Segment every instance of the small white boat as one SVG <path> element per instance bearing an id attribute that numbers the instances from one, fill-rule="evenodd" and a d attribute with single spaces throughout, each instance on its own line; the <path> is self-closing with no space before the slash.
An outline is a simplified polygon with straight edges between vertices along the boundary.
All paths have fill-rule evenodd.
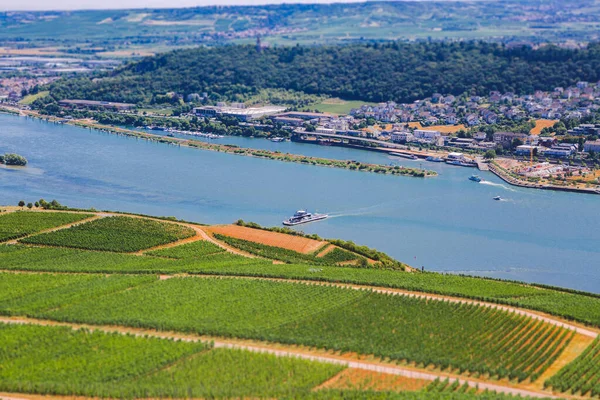
<path id="1" fill-rule="evenodd" d="M 299 210 L 291 217 L 283 221 L 283 225 L 289 226 L 293 226 L 305 223 L 311 222 L 328 218 L 327 214 L 310 213 L 304 210 Z"/>
<path id="2" fill-rule="evenodd" d="M 272 137 L 270 140 L 273 142 L 282 142 L 286 139 L 282 137 Z"/>
<path id="3" fill-rule="evenodd" d="M 492 198 L 497 201 L 499 201 L 503 199 L 499 196 L 496 196 Z"/>

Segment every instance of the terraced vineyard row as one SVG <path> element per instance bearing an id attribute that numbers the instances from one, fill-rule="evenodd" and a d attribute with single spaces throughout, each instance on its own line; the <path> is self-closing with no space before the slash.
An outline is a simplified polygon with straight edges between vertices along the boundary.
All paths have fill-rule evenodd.
<path id="1" fill-rule="evenodd" d="M 210 345 L 205 344 L 126 335 L 72 330 L 64 327 L 52 327 L 0 324 L 0 391 L 113 398 L 224 398 L 277 397 L 292 393 L 296 394 L 307 393 L 315 386 L 339 372 L 343 367 L 285 357 L 281 357 L 238 350 L 218 349 L 211 350 Z"/>
<path id="2" fill-rule="evenodd" d="M 217 272 L 224 268 L 235 268 L 242 265 L 248 266 L 270 264 L 269 260 L 251 259 L 224 252 L 199 256 L 176 258 L 172 259 L 140 256 L 110 252 L 89 251 L 65 248 L 39 248 L 20 245 L 0 245 L 0 269 L 27 271 L 109 273 L 127 273 L 131 274 L 140 273 L 161 273 L 165 274 L 174 273 L 197 273 L 213 271 Z M 178 246 L 171 249 L 160 250 L 157 255 L 161 252 L 178 253 Z"/>
<path id="3" fill-rule="evenodd" d="M 570 334 L 563 329 L 498 310 L 471 305 L 393 296 L 327 286 L 216 278 L 175 278 L 158 282 L 155 277 L 115 276 L 71 276 L 72 281 L 64 277 L 44 276 L 48 289 L 41 284 L 39 275 L 0 274 L 0 288 L 6 288 L 10 296 L 0 302 L 0 313 L 12 315 L 18 314 L 71 322 L 139 327 L 220 336 L 230 336 L 312 346 L 345 352 L 349 351 L 415 363 L 421 366 L 433 365 L 446 370 L 478 376 L 487 376 L 523 380 L 536 377 L 550 365 L 569 340 Z M 16 297 L 10 295 L 12 288 L 36 288 Z"/>
<path id="4" fill-rule="evenodd" d="M 594 397 L 600 397 L 600 338 L 594 341 L 577 359 L 565 367 L 545 383 L 545 386 L 561 392 L 566 392 L 574 394 L 587 395 Z"/>
<path id="5" fill-rule="evenodd" d="M 324 281 L 343 283 L 363 284 L 462 297 L 538 310 L 562 317 L 600 327 L 600 297 L 576 293 L 571 293 L 507 282 L 460 276 L 429 273 L 409 274 L 391 270 L 368 269 L 299 264 L 276 265 L 264 260 L 250 259 L 225 253 L 173 260 L 150 257 L 140 257 L 122 254 L 59 248 L 33 248 L 22 246 L 0 246 L 0 269 L 36 271 L 117 273 L 187 273 L 253 276 Z M 166 250 L 178 252 L 179 246 Z"/>
<path id="6" fill-rule="evenodd" d="M 40 231 L 80 221 L 91 217 L 91 214 L 83 214 L 60 212 L 34 212 L 19 211 L 0 215 L 0 242 L 17 239 Z"/>
<path id="7" fill-rule="evenodd" d="M 78 225 L 67 229 L 38 235 L 23 239 L 23 243 L 75 248 L 121 252 L 133 252 L 164 244 L 173 242 L 193 236 L 195 232 L 190 228 L 178 224 L 162 222 L 147 219 L 118 216 L 102 218 L 85 224 Z"/>
<path id="8" fill-rule="evenodd" d="M 208 241 L 201 240 L 169 248 L 147 252 L 148 255 L 178 259 L 194 259 L 201 258 L 205 256 L 212 255 L 225 252 L 226 250 Z"/>

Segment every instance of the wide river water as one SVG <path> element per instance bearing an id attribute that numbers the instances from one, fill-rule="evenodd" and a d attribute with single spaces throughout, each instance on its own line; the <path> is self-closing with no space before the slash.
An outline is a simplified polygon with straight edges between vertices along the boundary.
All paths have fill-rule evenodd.
<path id="1" fill-rule="evenodd" d="M 17 152 L 30 160 L 26 168 L 0 168 L 0 204 L 15 204 L 20 200 L 55 199 L 72 207 L 90 207 L 176 217 L 211 224 L 232 222 L 240 218 L 269 226 L 279 226 L 282 220 L 301 208 L 329 213 L 333 218 L 302 226 L 302 230 L 330 238 L 341 238 L 374 247 L 416 267 L 445 272 L 459 273 L 550 284 L 600 293 L 600 196 L 544 191 L 510 187 L 488 172 L 479 173 L 487 182 L 480 185 L 468 180 L 474 169 L 424 162 L 422 166 L 438 171 L 439 177 L 425 179 L 389 176 L 258 159 L 162 144 L 69 126 L 57 125 L 26 118 L 0 114 L 0 153 Z M 229 137 L 215 141 L 315 156 L 419 167 L 419 162 L 366 151 L 287 142 L 275 143 L 261 139 Z M 492 200 L 499 194 L 503 201 Z"/>

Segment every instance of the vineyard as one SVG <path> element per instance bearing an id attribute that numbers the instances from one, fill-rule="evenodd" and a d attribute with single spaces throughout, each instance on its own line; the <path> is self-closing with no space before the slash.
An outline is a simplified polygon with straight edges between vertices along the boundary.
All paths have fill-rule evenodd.
<path id="1" fill-rule="evenodd" d="M 88 223 L 75 226 L 71 228 L 33 236 L 22 240 L 23 243 L 75 248 L 121 252 L 133 252 L 164 244 L 173 242 L 193 236 L 195 232 L 190 228 L 177 224 L 162 222 L 147 219 L 118 216 L 116 217 L 105 217 Z"/>
<path id="2" fill-rule="evenodd" d="M 164 257 L 178 259 L 190 259 L 203 258 L 206 256 L 225 252 L 224 249 L 208 241 L 202 240 L 165 249 L 146 252 L 146 254 L 160 257 Z"/>
<path id="3" fill-rule="evenodd" d="M 218 336 L 231 336 L 310 346 L 344 352 L 349 351 L 413 363 L 423 367 L 434 365 L 440 369 L 465 374 L 523 381 L 527 379 L 535 380 L 556 358 L 571 338 L 571 333 L 563 329 L 499 310 L 464 304 L 434 301 L 323 286 L 248 280 L 213 278 L 175 278 L 160 282 L 153 277 L 115 276 L 111 277 L 89 276 L 85 279 L 77 275 L 62 287 L 40 288 L 27 296 L 0 301 L 0 312 L 9 315 L 21 314 L 63 321 L 170 330 Z M 38 277 L 2 274 L 0 281 L 10 281 L 6 286 L 27 287 L 29 278 L 37 283 Z"/>
<path id="4" fill-rule="evenodd" d="M 295 393 L 307 392 L 315 386 L 339 372 L 341 367 L 285 357 L 278 357 L 239 350 L 212 349 L 207 344 L 116 334 L 72 330 L 68 328 L 0 324 L 0 391 L 97 397 L 128 398 L 155 398 L 272 397 Z"/>
<path id="5" fill-rule="evenodd" d="M 210 241 L 194 239 L 173 243 L 196 235 L 196 231 L 179 223 L 123 216 L 101 218 L 46 233 L 38 232 L 91 217 L 86 214 L 24 211 L 0 215 L 0 239 L 20 237 L 18 244 L 0 244 L 0 315 L 11 318 L 28 317 L 52 321 L 157 330 L 215 337 L 265 342 L 261 346 L 284 349 L 289 345 L 335 357 L 364 358 L 373 364 L 383 361 L 409 369 L 418 368 L 444 378 L 434 381 L 422 380 L 416 388 L 407 376 L 366 374 L 340 366 L 286 357 L 217 347 L 204 343 L 71 330 L 64 327 L 0 325 L 0 391 L 110 398 L 277 398 L 352 399 L 357 398 L 474 400 L 510 398 L 447 379 L 448 374 L 515 388 L 554 391 L 576 396 L 600 397 L 600 339 L 583 341 L 571 330 L 519 314 L 477 304 L 380 293 L 366 287 L 382 287 L 467 298 L 537 310 L 600 327 L 600 295 L 518 283 L 454 275 L 400 271 L 401 264 L 376 251 L 347 242 L 334 245 L 325 242 L 305 253 L 214 233 L 219 241 L 261 257 L 251 258 L 231 253 Z M 321 282 L 364 285 L 363 289 L 332 286 Z M 251 279 L 255 277 L 280 278 L 284 280 Z"/>
<path id="6" fill-rule="evenodd" d="M 93 215 L 87 214 L 82 214 L 59 212 L 38 212 L 16 211 L 18 212 L 7 213 L 0 215 L 0 242 L 17 239 L 40 231 L 72 223 L 91 217 Z"/>
<path id="7" fill-rule="evenodd" d="M 588 395 L 594 397 L 600 397 L 600 339 L 596 339 L 593 344 L 586 349 L 577 359 L 565 367 L 545 383 L 545 386 L 561 392 L 567 392 L 573 394 Z"/>
<path id="8" fill-rule="evenodd" d="M 34 248 L 23 246 L 0 246 L 0 269 L 55 272 L 130 273 L 186 273 L 250 276 L 311 280 L 370 285 L 469 298 L 537 310 L 595 326 L 600 326 L 600 297 L 536 287 L 510 282 L 432 273 L 408 274 L 393 270 L 334 267 L 325 265 L 295 264 L 277 265 L 264 260 L 246 258 L 223 252 L 195 258 L 174 259 L 136 256 L 131 255 L 60 248 Z M 179 251 L 192 243 L 163 250 L 184 257 Z"/>

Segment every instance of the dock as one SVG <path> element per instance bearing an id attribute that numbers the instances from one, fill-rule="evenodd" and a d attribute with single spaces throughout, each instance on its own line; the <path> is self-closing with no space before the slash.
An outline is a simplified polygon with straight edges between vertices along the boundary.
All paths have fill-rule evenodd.
<path id="1" fill-rule="evenodd" d="M 478 169 L 481 171 L 490 171 L 489 164 L 479 157 L 474 161 L 476 161 Z"/>

